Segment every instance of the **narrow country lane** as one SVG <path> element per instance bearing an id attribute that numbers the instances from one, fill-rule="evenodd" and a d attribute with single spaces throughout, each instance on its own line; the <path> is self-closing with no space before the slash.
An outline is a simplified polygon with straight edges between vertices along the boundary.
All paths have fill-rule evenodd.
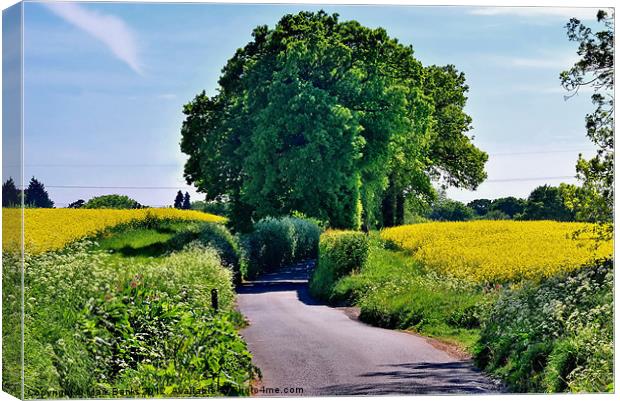
<path id="1" fill-rule="evenodd" d="M 477 393 L 499 392 L 499 387 L 467 361 L 463 361 L 433 347 L 422 337 L 402 332 L 373 327 L 348 317 L 343 310 L 322 305 L 311 298 L 307 288 L 308 266 L 298 265 L 281 272 L 262 276 L 259 280 L 247 283 L 239 288 L 238 303 L 240 311 L 248 318 L 250 324 L 242 333 L 264 377 L 259 387 L 269 392 L 259 392 L 255 395 L 293 395 L 291 388 L 303 388 L 303 395 L 360 395 Z"/>

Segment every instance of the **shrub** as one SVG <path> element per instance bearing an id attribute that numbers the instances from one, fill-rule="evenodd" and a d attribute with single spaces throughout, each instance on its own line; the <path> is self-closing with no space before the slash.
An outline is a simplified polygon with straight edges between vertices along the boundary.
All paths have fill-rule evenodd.
<path id="1" fill-rule="evenodd" d="M 318 253 L 318 247 L 321 230 L 316 222 L 312 220 L 308 220 L 300 218 L 286 218 L 290 220 L 294 228 L 294 244 L 293 257 L 294 261 L 316 258 Z"/>
<path id="2" fill-rule="evenodd" d="M 610 391 L 613 381 L 613 261 L 608 259 L 598 261 L 575 271 L 543 280 L 540 284 L 526 282 L 519 288 L 506 291 L 494 305 L 488 319 L 483 322 L 481 339 L 476 354 L 476 360 L 485 369 L 502 377 L 514 391 L 540 392 L 579 391 L 593 392 Z"/>
<path id="3" fill-rule="evenodd" d="M 338 279 L 353 271 L 361 268 L 367 259 L 369 247 L 368 237 L 365 233 L 352 231 L 328 231 L 320 236 L 318 263 L 309 283 L 311 294 L 321 299 L 329 301 L 329 295 L 333 286 Z"/>
<path id="4" fill-rule="evenodd" d="M 216 250 L 224 266 L 230 269 L 233 275 L 233 282 L 238 285 L 241 281 L 241 273 L 244 262 L 238 241 L 230 232 L 226 227 L 220 224 L 212 223 L 205 223 L 202 227 L 198 235 L 198 240 L 205 245 Z"/>
<path id="5" fill-rule="evenodd" d="M 248 255 L 249 261 L 248 276 L 253 277 L 263 271 L 273 271 L 288 264 L 301 260 L 315 258 L 317 254 L 320 229 L 317 224 L 312 221 L 295 217 L 274 218 L 268 217 L 261 220 L 254 225 L 254 230 L 247 238 Z"/>
<path id="6" fill-rule="evenodd" d="M 87 209 L 138 209 L 142 207 L 138 202 L 132 199 L 125 195 L 111 194 L 113 195 L 105 195 L 94 197 L 87 202 L 83 207 Z"/>

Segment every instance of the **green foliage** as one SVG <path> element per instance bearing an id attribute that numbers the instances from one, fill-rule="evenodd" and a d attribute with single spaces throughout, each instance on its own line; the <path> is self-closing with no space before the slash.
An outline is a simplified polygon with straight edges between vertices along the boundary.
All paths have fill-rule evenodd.
<path id="1" fill-rule="evenodd" d="M 453 64 L 445 66 L 431 66 L 426 68 L 426 80 L 424 84 L 425 93 L 433 99 L 435 123 L 432 131 L 430 151 L 429 155 L 432 161 L 431 170 L 432 175 L 436 177 L 441 176 L 446 180 L 447 184 L 474 190 L 488 177 L 483 167 L 488 159 L 487 154 L 474 146 L 467 134 L 471 128 L 472 118 L 464 112 L 467 99 L 466 94 L 469 88 L 466 84 L 465 75 L 457 70 Z"/>
<path id="2" fill-rule="evenodd" d="M 311 294 L 316 297 L 330 302 L 334 301 L 331 297 L 330 291 L 336 281 L 342 277 L 355 271 L 359 271 L 366 261 L 368 256 L 369 244 L 367 235 L 361 232 L 347 231 L 329 231 L 320 236 L 319 247 L 319 255 L 317 265 L 309 282 L 309 286 Z"/>
<path id="3" fill-rule="evenodd" d="M 132 199 L 125 195 L 110 194 L 112 195 L 104 195 L 91 198 L 83 207 L 87 209 L 137 209 L 142 207 L 138 202 Z"/>
<path id="4" fill-rule="evenodd" d="M 488 319 L 483 322 L 480 344 L 476 353 L 477 362 L 487 370 L 502 377 L 514 392 L 544 392 L 579 391 L 592 392 L 609 391 L 613 382 L 613 260 L 601 260 L 570 273 L 553 277 L 538 283 L 525 283 L 520 287 L 506 291 L 494 305 Z"/>
<path id="5" fill-rule="evenodd" d="M 2 184 L 2 207 L 15 207 L 21 205 L 21 195 L 17 188 L 13 179 L 10 176 L 7 181 Z"/>
<path id="6" fill-rule="evenodd" d="M 518 215 L 523 213 L 527 202 L 523 199 L 517 198 L 510 196 L 511 197 L 498 198 L 492 201 L 490 211 L 499 211 L 509 216 L 511 219 L 516 217 Z"/>
<path id="7" fill-rule="evenodd" d="M 253 39 L 227 62 L 219 81 L 218 94 L 210 98 L 203 91 L 184 107 L 181 150 L 190 156 L 185 166 L 185 179 L 207 194 L 208 201 L 226 196 L 230 201 L 230 211 L 235 230 L 248 231 L 252 222 L 267 216 L 291 214 L 294 210 L 327 222 L 334 228 L 372 227 L 380 222 L 382 205 L 402 205 L 405 192 L 412 197 L 433 197 L 429 174 L 434 165 L 451 178 L 450 184 L 474 187 L 485 177 L 482 168 L 487 156 L 474 147 L 463 132 L 469 129 L 470 118 L 462 111 L 466 101 L 464 79 L 452 66 L 425 69 L 413 56 L 413 50 L 387 35 L 386 30 L 365 28 L 355 21 L 339 22 L 338 17 L 321 12 L 285 15 L 272 30 L 263 25 L 254 30 Z M 389 186 L 395 202 L 384 202 L 384 193 Z M 398 221 L 402 220 L 403 209 L 398 206 L 397 211 Z M 451 141 L 441 148 L 433 145 Z M 438 119 L 433 113 L 440 109 Z"/>
<path id="8" fill-rule="evenodd" d="M 70 208 L 82 208 L 85 204 L 86 202 L 82 199 L 78 199 L 78 200 L 71 203 L 66 207 Z"/>
<path id="9" fill-rule="evenodd" d="M 521 219 L 526 220 L 544 220 L 571 221 L 575 221 L 575 214 L 566 205 L 566 199 L 561 187 L 555 187 L 545 185 L 535 188 L 529 196 L 524 210 Z"/>
<path id="10" fill-rule="evenodd" d="M 390 250 L 388 246 L 377 238 L 371 237 L 368 259 L 360 269 L 350 274 L 335 279 L 326 280 L 324 272 L 317 271 L 314 294 L 335 304 L 353 304 L 360 307 L 360 319 L 371 324 L 391 329 L 412 329 L 424 334 L 458 342 L 472 349 L 478 337 L 478 328 L 495 295 L 486 294 L 466 283 L 444 277 L 440 277 L 424 268 L 409 255 L 400 251 Z"/>
<path id="11" fill-rule="evenodd" d="M 274 218 L 268 217 L 261 220 L 254 225 L 254 231 L 246 237 L 246 242 L 248 257 L 247 278 L 256 277 L 259 273 L 273 271 L 281 267 L 294 262 L 309 259 L 316 258 L 321 230 L 314 221 L 293 217 Z"/>
<path id="12" fill-rule="evenodd" d="M 490 220 L 506 220 L 511 219 L 509 215 L 499 210 L 495 209 L 496 210 L 492 210 L 480 217 L 481 219 Z"/>
<path id="13" fill-rule="evenodd" d="M 22 375 L 21 377 L 22 363 L 21 353 L 23 344 L 21 335 L 22 313 L 22 306 L 21 302 L 22 298 L 22 272 L 21 255 L 10 252 L 3 252 L 2 257 L 2 390 L 18 398 L 22 398 L 21 391 Z"/>
<path id="14" fill-rule="evenodd" d="M 25 354 L 26 398 L 58 398 L 58 394 L 74 398 L 92 398 L 95 392 L 105 394 L 115 388 L 150 396 L 163 396 L 192 387 L 203 390 L 205 395 L 249 394 L 249 383 L 255 372 L 246 345 L 236 332 L 237 314 L 234 310 L 234 296 L 231 271 L 221 265 L 219 252 L 212 248 L 197 245 L 161 256 L 148 258 L 124 257 L 97 250 L 95 244 L 82 241 L 60 251 L 26 257 Z M 140 227 L 127 225 L 123 229 L 135 231 L 116 242 L 104 237 L 101 247 L 109 249 L 131 241 L 139 247 L 172 239 L 181 242 L 179 235 L 192 231 L 199 237 L 202 225 L 184 229 L 174 226 L 180 222 L 159 222 Z M 220 302 L 220 312 L 215 315 L 210 304 L 210 290 L 217 288 Z M 165 239 L 157 236 L 156 227 L 168 230 Z M 145 236 L 134 236 L 140 228 Z M 120 231 L 112 234 L 122 236 Z M 13 260 L 5 256 L 5 261 Z"/>
<path id="15" fill-rule="evenodd" d="M 492 201 L 488 199 L 477 199 L 468 203 L 467 206 L 473 210 L 478 216 L 485 216 L 491 209 Z"/>
<path id="16" fill-rule="evenodd" d="M 190 222 L 183 220 L 148 218 L 147 219 L 118 226 L 101 235 L 98 239 L 98 248 L 108 250 L 117 255 L 125 257 L 155 257 L 181 250 L 188 244 L 192 242 L 198 242 L 216 251 L 221 259 L 222 265 L 232 271 L 234 284 L 240 283 L 242 270 L 247 269 L 237 238 L 233 236 L 227 228 L 221 224 L 204 222 Z"/>
<path id="17" fill-rule="evenodd" d="M 596 33 L 573 17 L 566 26 L 569 40 L 580 43 L 577 53 L 580 58 L 570 69 L 559 74 L 563 87 L 570 93 L 565 98 L 569 98 L 577 94 L 580 88 L 590 86 L 595 90 L 590 99 L 596 107 L 593 113 L 585 115 L 587 135 L 597 147 L 597 155 L 588 161 L 580 155 L 576 167 L 578 177 L 582 183 L 580 189 L 572 193 L 571 205 L 580 220 L 596 222 L 600 223 L 598 235 L 603 239 L 613 238 L 614 182 L 614 23 L 614 11 L 609 15 L 607 11 L 599 10 L 597 14 L 597 21 L 603 24 L 604 29 Z"/>
<path id="18" fill-rule="evenodd" d="M 154 264 L 142 266 L 141 273 L 119 277 L 117 282 L 102 289 L 100 297 L 87 302 L 80 326 L 90 352 L 97 362 L 96 373 L 106 385 L 117 382 L 131 387 L 132 381 L 137 388 L 157 395 L 183 390 L 183 385 L 191 385 L 209 390 L 209 394 L 247 394 L 247 383 L 252 377 L 253 372 L 250 355 L 226 314 L 233 306 L 234 294 L 232 290 L 230 273 L 220 266 L 218 254 L 213 250 L 194 246 L 169 256 Z M 209 303 L 212 288 L 218 289 L 222 316 L 215 315 Z M 166 372 L 162 380 L 149 384 L 151 370 Z"/>
<path id="19" fill-rule="evenodd" d="M 202 244 L 215 250 L 221 259 L 222 264 L 231 270 L 233 277 L 233 282 L 238 285 L 241 281 L 242 273 L 247 271 L 247 263 L 243 257 L 239 243 L 236 237 L 233 236 L 227 228 L 220 224 L 210 223 L 204 223 L 201 228 L 197 239 Z"/>
<path id="20" fill-rule="evenodd" d="M 434 204 L 428 216 L 431 220 L 446 221 L 465 221 L 473 219 L 474 215 L 474 211 L 463 203 L 458 201 L 447 199 L 442 199 Z"/>
<path id="21" fill-rule="evenodd" d="M 54 203 L 49 197 L 49 195 L 45 189 L 45 186 L 39 181 L 36 178 L 32 177 L 27 188 L 25 192 L 24 204 L 29 207 L 46 208 L 54 208 Z"/>

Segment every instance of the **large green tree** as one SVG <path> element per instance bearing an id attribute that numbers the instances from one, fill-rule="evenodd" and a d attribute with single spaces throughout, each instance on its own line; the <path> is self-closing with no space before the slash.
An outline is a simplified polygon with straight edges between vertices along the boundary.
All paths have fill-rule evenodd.
<path id="1" fill-rule="evenodd" d="M 614 163 L 614 15 L 600 9 L 597 14 L 597 19 L 604 29 L 595 32 L 576 18 L 571 19 L 566 26 L 569 40 L 580 43 L 577 52 L 580 58 L 570 69 L 560 74 L 561 83 L 568 92 L 567 98 L 577 94 L 582 87 L 591 87 L 594 92 L 590 97 L 596 109 L 585 117 L 587 135 L 597 147 L 596 157 L 588 160 L 580 155 L 577 165 L 577 176 L 583 184 L 574 190 L 573 197 L 569 203 L 575 210 L 579 219 L 601 223 L 601 236 L 610 238 L 613 234 Z"/>
<path id="2" fill-rule="evenodd" d="M 246 229 L 251 221 L 265 216 L 286 214 L 295 211 L 330 222 L 333 227 L 358 228 L 362 225 L 393 224 L 402 218 L 405 196 L 433 199 L 434 191 L 430 180 L 442 172 L 449 184 L 475 187 L 484 177 L 485 154 L 474 147 L 466 135 L 471 119 L 463 113 L 465 85 L 463 76 L 452 67 L 425 68 L 413 57 L 413 49 L 388 36 L 385 30 L 365 28 L 355 21 L 339 22 L 338 16 L 322 12 L 285 15 L 272 30 L 263 25 L 254 30 L 252 41 L 236 52 L 223 69 L 217 94 L 211 97 L 202 92 L 184 107 L 181 149 L 190 156 L 185 166 L 185 177 L 211 200 L 226 196 L 230 201 L 232 219 L 239 229 Z M 452 145 L 439 146 L 444 141 L 453 141 Z M 383 221 L 388 213 L 392 221 Z"/>

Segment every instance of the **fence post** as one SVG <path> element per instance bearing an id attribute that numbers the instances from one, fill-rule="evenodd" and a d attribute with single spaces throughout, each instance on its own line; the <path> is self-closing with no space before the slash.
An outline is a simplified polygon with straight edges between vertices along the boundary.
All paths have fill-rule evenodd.
<path id="1" fill-rule="evenodd" d="M 219 308 L 218 299 L 218 292 L 216 288 L 215 288 L 211 290 L 211 302 L 212 306 L 216 313 L 217 313 Z"/>

